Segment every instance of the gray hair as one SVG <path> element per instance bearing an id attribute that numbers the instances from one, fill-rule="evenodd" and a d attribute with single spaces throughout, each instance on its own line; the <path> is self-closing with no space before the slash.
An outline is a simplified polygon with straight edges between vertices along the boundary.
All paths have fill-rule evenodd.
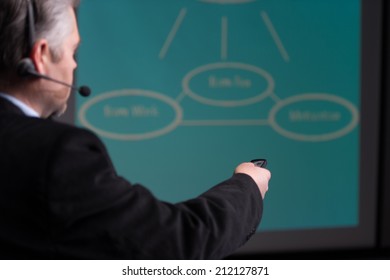
<path id="1" fill-rule="evenodd" d="M 28 55 L 31 51 L 28 40 L 28 25 L 27 18 L 28 4 L 27 0 L 0 0 L 0 82 L 4 83 L 8 76 L 15 71 L 20 60 Z M 65 38 L 70 34 L 71 30 L 70 19 L 68 15 L 68 7 L 76 8 L 79 4 L 79 0 L 29 0 L 33 3 L 34 17 L 35 39 L 43 38 L 47 40 L 54 60 L 59 60 L 62 54 L 61 50 L 61 46 Z"/>

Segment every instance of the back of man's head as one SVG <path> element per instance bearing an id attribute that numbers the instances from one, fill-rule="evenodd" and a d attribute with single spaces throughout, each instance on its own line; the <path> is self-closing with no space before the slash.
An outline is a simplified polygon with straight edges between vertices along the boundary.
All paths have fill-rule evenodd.
<path id="1" fill-rule="evenodd" d="M 20 61 L 25 57 L 29 57 L 34 40 L 43 38 L 47 40 L 54 59 L 59 59 L 61 56 L 61 46 L 64 39 L 71 31 L 70 21 L 68 17 L 67 8 L 70 7 L 76 8 L 79 4 L 79 0 L 0 0 L 0 91 L 5 89 L 12 88 L 13 84 L 18 82 L 17 67 Z M 28 10 L 30 4 L 32 8 L 34 37 L 30 43 L 31 31 Z"/>

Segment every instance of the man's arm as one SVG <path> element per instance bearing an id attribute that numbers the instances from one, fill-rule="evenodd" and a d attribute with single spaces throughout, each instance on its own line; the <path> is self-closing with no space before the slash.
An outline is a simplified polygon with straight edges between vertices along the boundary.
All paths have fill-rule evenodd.
<path id="1" fill-rule="evenodd" d="M 48 187 L 48 208 L 52 243 L 60 257 L 83 259 L 219 259 L 231 254 L 246 241 L 255 231 L 262 215 L 262 199 L 258 186 L 251 176 L 237 171 L 231 178 L 219 184 L 196 198 L 177 204 L 165 203 L 155 198 L 147 189 L 140 185 L 133 185 L 117 175 L 104 147 L 95 135 L 83 130 L 73 130 L 59 139 L 56 149 L 53 153 L 53 161 L 50 166 L 55 166 L 49 173 Z"/>

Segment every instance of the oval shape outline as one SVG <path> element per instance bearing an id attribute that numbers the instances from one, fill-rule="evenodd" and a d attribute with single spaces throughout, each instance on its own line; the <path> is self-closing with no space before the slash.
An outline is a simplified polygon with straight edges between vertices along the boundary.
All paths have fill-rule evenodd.
<path id="1" fill-rule="evenodd" d="M 338 96 L 325 93 L 306 93 L 308 94 L 303 94 L 284 99 L 278 102 L 271 110 L 269 116 L 269 121 L 274 130 L 280 134 L 288 138 L 300 141 L 316 142 L 327 141 L 333 140 L 344 136 L 350 132 L 356 127 L 359 122 L 359 112 L 356 107 L 349 101 L 345 99 Z M 296 103 L 308 100 L 316 100 L 332 102 L 339 104 L 343 106 L 348 109 L 351 114 L 351 120 L 349 124 L 343 128 L 331 133 L 320 134 L 314 135 L 307 135 L 299 133 L 295 133 L 280 126 L 276 121 L 276 116 L 279 110 L 291 104 Z"/>
<path id="2" fill-rule="evenodd" d="M 161 94 L 151 91 L 139 89 L 126 89 L 103 93 L 83 104 L 79 111 L 79 120 L 85 127 L 90 129 L 100 135 L 111 139 L 125 141 L 134 140 L 134 141 L 150 139 L 155 138 L 168 133 L 173 130 L 179 125 L 182 120 L 183 114 L 181 107 L 171 98 Z M 159 100 L 167 104 L 172 107 L 175 112 L 176 117 L 173 122 L 166 126 L 161 129 L 146 133 L 127 134 L 123 134 L 106 131 L 95 126 L 87 120 L 86 114 L 90 107 L 104 100 L 124 96 L 138 96 L 150 98 Z"/>
<path id="3" fill-rule="evenodd" d="M 232 62 L 221 62 L 219 63 L 207 64 L 196 68 L 191 71 L 184 77 L 183 82 L 183 88 L 185 93 L 195 100 L 201 103 L 208 105 L 224 107 L 229 107 L 246 106 L 255 103 L 259 102 L 271 95 L 273 92 L 275 84 L 273 79 L 269 73 L 262 69 L 258 67 L 251 65 L 242 63 Z M 269 85 L 265 91 L 253 97 L 237 101 L 219 100 L 210 99 L 200 95 L 191 90 L 189 84 L 192 79 L 199 74 L 205 72 L 217 69 L 228 69 L 232 69 L 236 68 L 242 70 L 255 73 L 265 78 Z"/>

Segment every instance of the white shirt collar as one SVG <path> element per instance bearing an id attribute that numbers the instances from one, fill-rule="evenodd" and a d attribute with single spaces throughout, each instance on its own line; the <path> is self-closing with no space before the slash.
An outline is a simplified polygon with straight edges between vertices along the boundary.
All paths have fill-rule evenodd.
<path id="1" fill-rule="evenodd" d="M 14 97 L 10 95 L 6 94 L 0 92 L 0 96 L 6 99 L 12 103 L 20 109 L 21 109 L 23 113 L 27 116 L 31 117 L 35 117 L 39 118 L 40 117 L 38 113 L 30 107 L 21 101 Z"/>

